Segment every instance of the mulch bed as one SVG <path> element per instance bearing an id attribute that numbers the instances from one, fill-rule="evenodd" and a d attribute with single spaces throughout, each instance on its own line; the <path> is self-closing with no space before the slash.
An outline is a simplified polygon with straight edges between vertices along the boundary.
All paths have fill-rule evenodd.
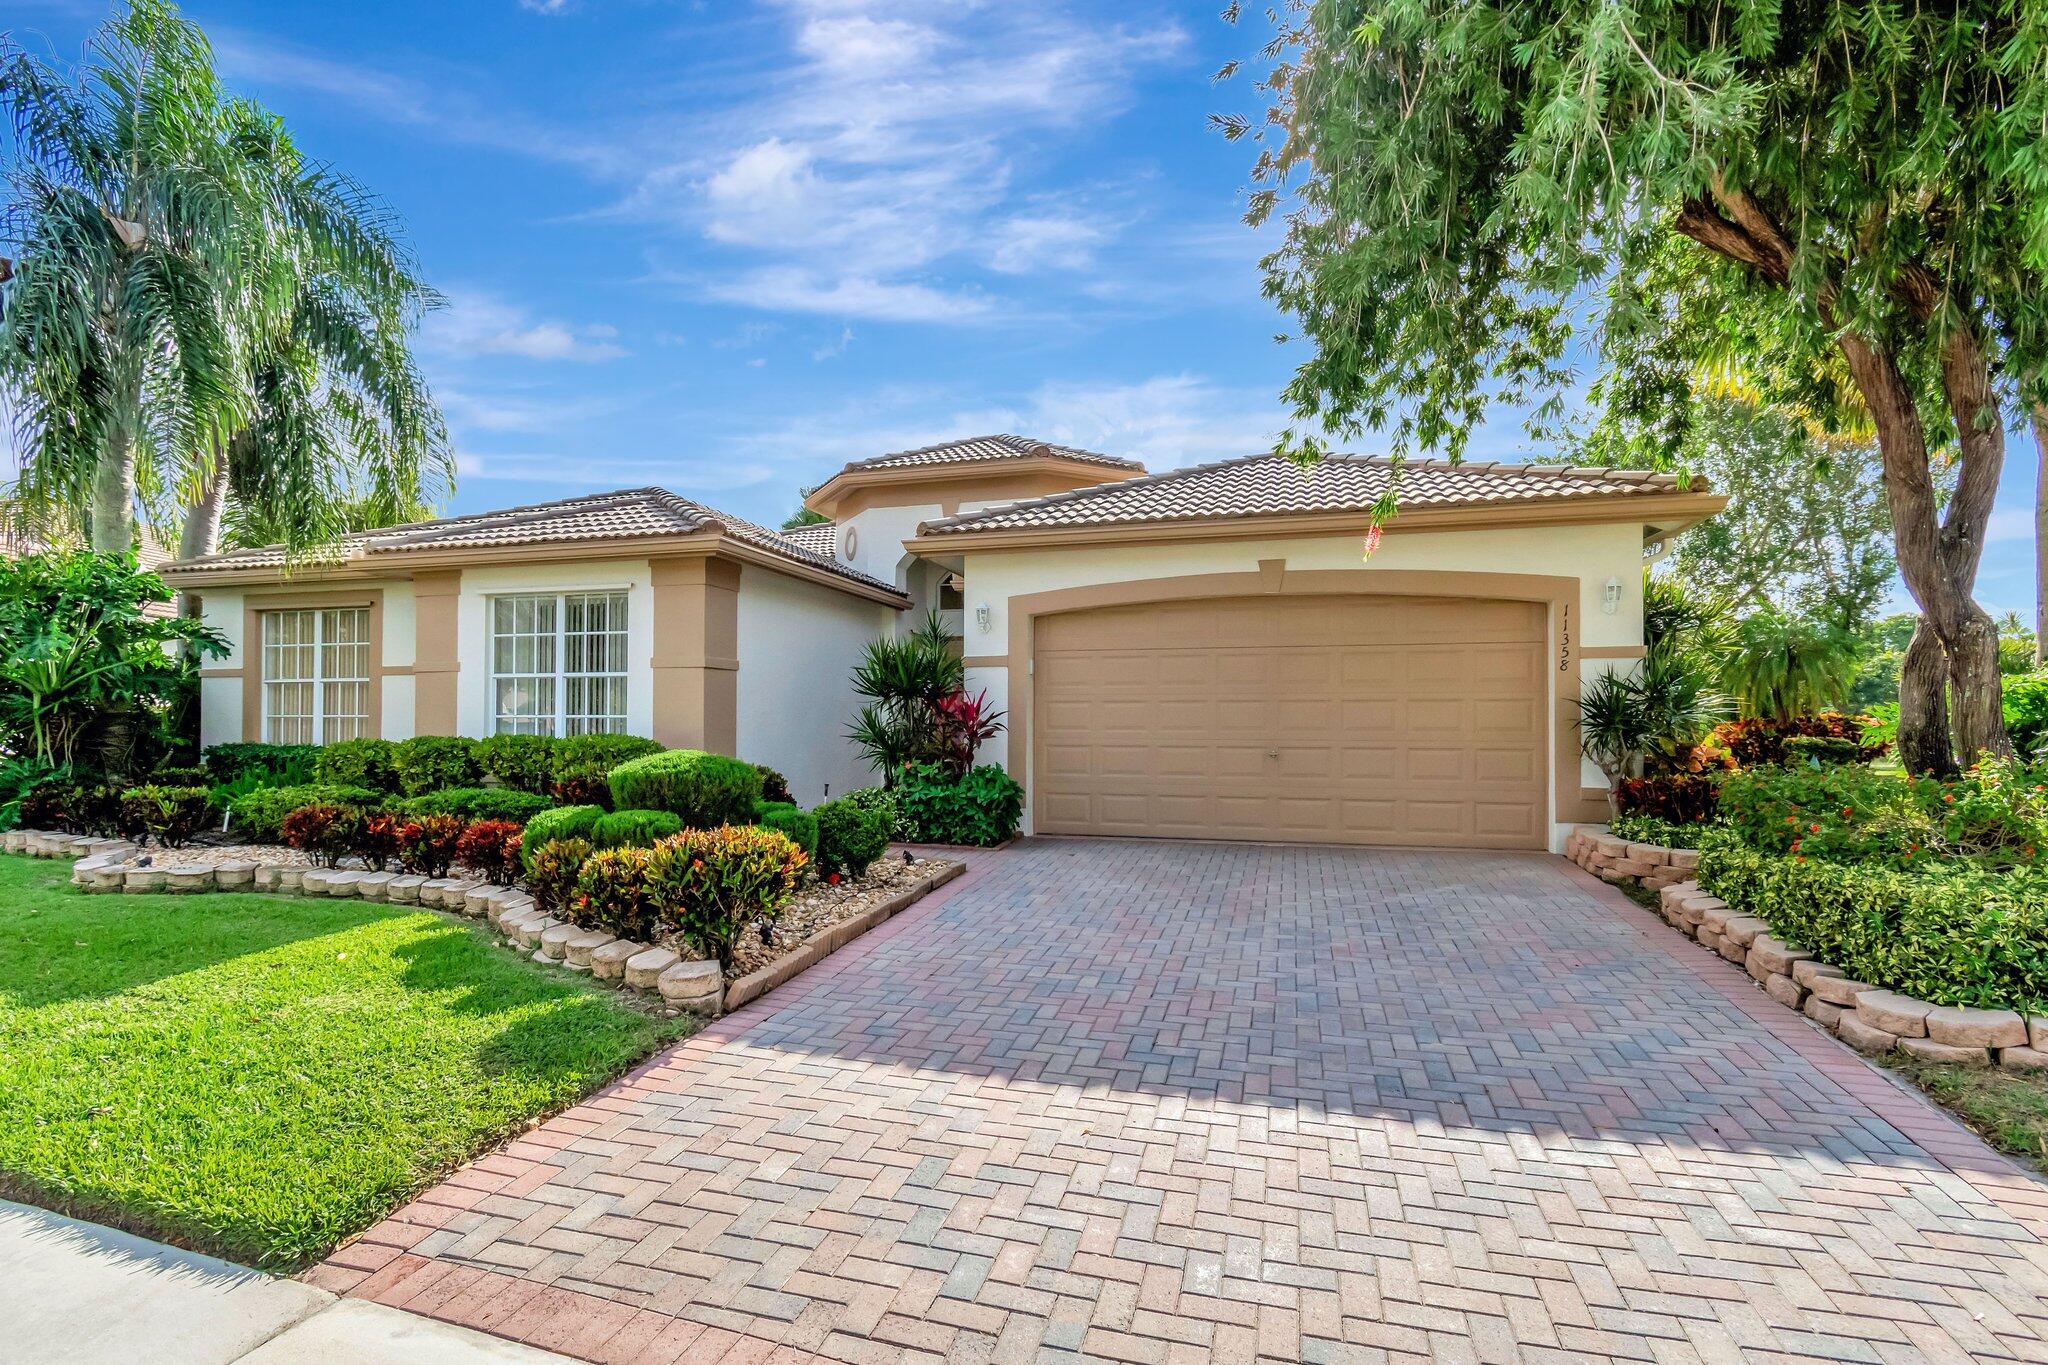
<path id="1" fill-rule="evenodd" d="M 835 886 L 820 880 L 793 898 L 775 922 L 772 943 L 764 945 L 756 932 L 746 934 L 735 951 L 733 966 L 725 973 L 728 982 L 758 971 L 799 948 L 815 934 L 862 914 L 941 869 L 950 860 L 923 858 L 907 865 L 899 854 L 890 854 L 877 861 L 859 878 L 844 878 Z"/>

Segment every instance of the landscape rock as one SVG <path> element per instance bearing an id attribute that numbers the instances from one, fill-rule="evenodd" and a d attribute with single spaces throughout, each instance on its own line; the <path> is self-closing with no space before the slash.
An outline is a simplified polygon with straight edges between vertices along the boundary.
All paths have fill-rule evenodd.
<path id="1" fill-rule="evenodd" d="M 586 930 L 564 943 L 564 960 L 570 967 L 588 970 L 592 966 L 591 957 L 596 950 L 617 941 L 614 935 L 600 930 Z"/>
<path id="2" fill-rule="evenodd" d="M 1823 976 L 1845 979 L 1845 975 L 1840 969 L 1814 959 L 1809 956 L 1794 962 L 1791 968 L 1792 978 L 1801 985 L 1812 989 L 1816 979 Z"/>
<path id="3" fill-rule="evenodd" d="M 1839 1018 L 1836 1025 L 1837 1036 L 1846 1043 L 1867 1054 L 1878 1055 L 1890 1052 L 1901 1041 L 1897 1035 L 1868 1023 L 1856 1012 L 1845 1012 Z"/>
<path id="4" fill-rule="evenodd" d="M 1974 1066 L 1989 1066 L 1990 1054 L 1986 1048 L 1950 1045 L 1919 1037 L 1902 1037 L 1897 1046 L 1908 1054 L 1924 1060 Z"/>
<path id="5" fill-rule="evenodd" d="M 472 917 L 481 917 L 486 915 L 491 905 L 505 894 L 506 888 L 486 883 L 473 886 L 464 893 L 460 907 L 461 912 Z"/>
<path id="6" fill-rule="evenodd" d="M 131 893 L 148 893 L 162 890 L 165 884 L 165 870 L 151 866 L 150 868 L 131 868 L 125 873 L 123 883 L 124 890 Z"/>
<path id="7" fill-rule="evenodd" d="M 679 960 L 677 953 L 665 948 L 649 948 L 627 960 L 623 978 L 628 987 L 641 990 L 654 990 L 661 975 Z"/>
<path id="8" fill-rule="evenodd" d="M 1807 992 L 1788 975 L 1774 974 L 1762 983 L 1767 993 L 1787 1008 L 1796 1010 L 1800 1009 Z M 1754 948 L 1752 947 L 1750 960 L 1754 961 Z"/>
<path id="9" fill-rule="evenodd" d="M 2030 1046 L 2015 1046 L 2000 1049 L 1998 1053 L 1999 1064 L 2004 1067 L 2017 1070 L 2048 1070 L 2048 1051 L 2040 1050 Z"/>
<path id="10" fill-rule="evenodd" d="M 1927 1031 L 1927 1015 L 1934 1007 L 1922 1001 L 1889 990 L 1869 990 L 1856 996 L 1855 1006 L 1858 1017 L 1871 1026 L 1883 1029 L 1902 1038 L 1926 1037 Z"/>
<path id="11" fill-rule="evenodd" d="M 356 883 L 357 894 L 366 900 L 383 900 L 387 899 L 389 885 L 397 874 L 381 870 L 361 873 Z"/>
<path id="12" fill-rule="evenodd" d="M 1699 851 L 1692 849 L 1670 849 L 1669 859 L 1671 866 L 1682 872 L 1690 873 L 1696 870 L 1699 858 Z"/>
<path id="13" fill-rule="evenodd" d="M 216 887 L 221 890 L 244 890 L 253 887 L 258 865 L 253 861 L 236 859 L 220 862 L 214 866 L 214 878 Z"/>
<path id="14" fill-rule="evenodd" d="M 1868 984 L 1839 975 L 1815 974 L 1807 984 L 1814 994 L 1827 1002 L 1845 1007 L 1853 1007 L 1860 995 L 1874 989 Z"/>
<path id="15" fill-rule="evenodd" d="M 1626 849 L 1626 857 L 1634 861 L 1655 866 L 1668 866 L 1670 850 L 1661 846 L 1634 842 L 1629 842 Z"/>
<path id="16" fill-rule="evenodd" d="M 1793 948 L 1768 933 L 1756 935 L 1748 944 L 1749 960 L 1753 974 L 1760 958 L 1766 973 L 1790 975 L 1793 963 L 1807 961 L 1812 955 L 1806 951 Z"/>
<path id="17" fill-rule="evenodd" d="M 1802 1007 L 1804 1014 L 1827 1029 L 1834 1030 L 1847 1012 L 1843 1006 L 1830 1003 L 1816 995 L 1809 994 Z"/>
<path id="18" fill-rule="evenodd" d="M 258 867 L 255 876 L 255 888 L 260 891 L 289 892 L 299 891 L 306 869 L 300 866 L 271 864 Z"/>
<path id="19" fill-rule="evenodd" d="M 395 904 L 418 904 L 420 900 L 420 891 L 426 880 L 423 876 L 400 873 L 384 884 L 384 899 Z"/>
<path id="20" fill-rule="evenodd" d="M 694 1014 L 709 1016 L 717 1014 L 723 998 L 724 983 L 719 964 L 714 960 L 678 961 L 661 973 L 656 982 L 656 988 L 666 1002 Z"/>
<path id="21" fill-rule="evenodd" d="M 549 929 L 557 926 L 561 922 L 550 916 L 535 914 L 523 917 L 512 925 L 510 936 L 522 947 L 530 949 L 537 946 L 542 935 Z"/>
<path id="22" fill-rule="evenodd" d="M 1746 948 L 1758 937 L 1768 933 L 1769 925 L 1761 919 L 1747 915 L 1731 915 L 1726 919 L 1721 930 L 1724 937 L 1732 939 Z"/>
<path id="23" fill-rule="evenodd" d="M 1746 957 L 1746 949 L 1739 940 L 1724 934 L 1718 940 L 1717 950 L 1723 958 L 1738 965 L 1744 964 Z"/>
<path id="24" fill-rule="evenodd" d="M 566 943 L 586 932 L 579 926 L 567 923 L 556 923 L 543 931 L 537 942 L 536 955 L 540 960 L 557 963 L 564 960 Z"/>
<path id="25" fill-rule="evenodd" d="M 601 979 L 618 981 L 622 979 L 626 964 L 632 958 L 647 950 L 647 945 L 630 940 L 617 939 L 595 949 L 590 953 L 590 963 L 593 975 Z"/>
<path id="26" fill-rule="evenodd" d="M 1928 1037 L 1937 1043 L 1963 1047 L 2013 1047 L 2028 1045 L 2027 1021 L 2013 1011 L 1951 1006 L 1935 1006 L 1926 1015 Z"/>
<path id="27" fill-rule="evenodd" d="M 183 894 L 210 891 L 215 887 L 213 867 L 203 864 L 176 864 L 165 869 L 163 887 L 167 892 Z"/>

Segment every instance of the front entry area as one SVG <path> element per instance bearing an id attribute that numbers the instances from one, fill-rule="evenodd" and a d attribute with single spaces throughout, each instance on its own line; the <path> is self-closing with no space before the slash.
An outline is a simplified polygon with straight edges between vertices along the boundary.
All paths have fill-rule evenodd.
<path id="1" fill-rule="evenodd" d="M 1542 849 L 1547 839 L 1546 609 L 1542 603 L 1446 597 L 1278 594 L 1116 606 L 1042 616 L 1036 620 L 1032 667 L 1034 828 L 1042 833 L 1508 849 Z"/>

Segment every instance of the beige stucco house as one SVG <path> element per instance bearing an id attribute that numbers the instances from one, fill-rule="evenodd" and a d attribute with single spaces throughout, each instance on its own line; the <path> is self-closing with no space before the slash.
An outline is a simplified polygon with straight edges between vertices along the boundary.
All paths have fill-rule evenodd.
<path id="1" fill-rule="evenodd" d="M 1557 847 L 1563 826 L 1605 814 L 1600 777 L 1578 756 L 1573 706 L 1587 678 L 1641 656 L 1644 548 L 1718 510 L 1724 499 L 1666 474 L 1572 468 L 1332 457 L 1308 468 L 1268 455 L 1150 475 L 1131 461 L 1004 435 L 958 441 L 851 463 L 805 498 L 827 523 L 771 532 L 659 488 L 629 490 L 354 535 L 330 559 L 293 566 L 279 550 L 238 551 L 166 569 L 234 646 L 203 678 L 203 740 L 327 741 L 358 735 L 621 730 L 736 754 L 783 770 L 805 803 L 874 781 L 843 735 L 856 703 L 846 679 L 866 642 L 935 607 L 960 639 L 970 682 L 1009 714 L 997 755 L 1027 788 L 1027 828 L 1040 832 L 1517 848 Z M 1393 482 L 1400 510 L 1368 552 L 1369 511 Z"/>

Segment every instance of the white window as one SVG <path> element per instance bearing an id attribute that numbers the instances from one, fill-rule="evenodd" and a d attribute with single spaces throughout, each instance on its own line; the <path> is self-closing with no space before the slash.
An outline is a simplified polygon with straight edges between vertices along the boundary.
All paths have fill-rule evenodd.
<path id="1" fill-rule="evenodd" d="M 621 592 L 506 595 L 491 599 L 491 658 L 495 732 L 565 736 L 599 732 L 624 733 L 626 726 L 627 595 Z"/>
<path id="2" fill-rule="evenodd" d="M 361 737 L 369 733 L 369 610 L 365 607 L 267 611 L 261 613 L 261 659 L 263 734 L 265 742 L 323 744 Z"/>

